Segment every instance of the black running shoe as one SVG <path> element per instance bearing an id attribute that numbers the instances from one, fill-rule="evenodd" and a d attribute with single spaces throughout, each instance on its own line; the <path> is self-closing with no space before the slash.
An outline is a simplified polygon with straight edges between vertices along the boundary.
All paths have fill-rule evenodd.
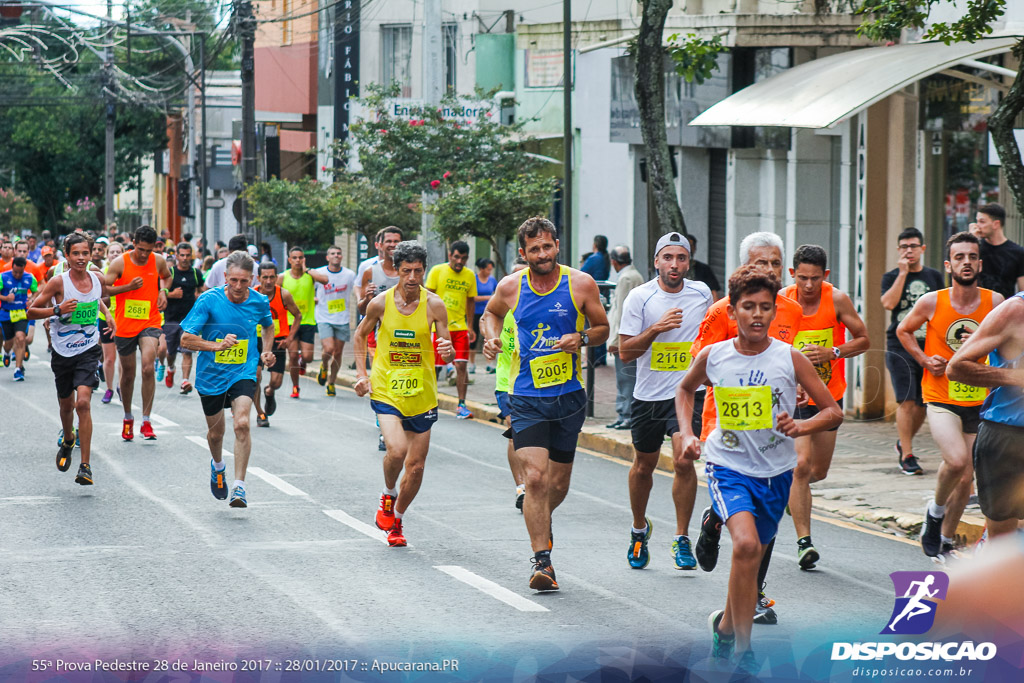
<path id="1" fill-rule="evenodd" d="M 264 390 L 264 412 L 267 417 L 271 416 L 275 413 L 277 405 L 276 400 L 275 392 L 267 393 Z"/>
<path id="2" fill-rule="evenodd" d="M 559 587 L 555 578 L 555 573 L 550 563 L 543 564 L 534 557 L 532 560 L 534 566 L 531 572 L 529 583 L 529 587 L 534 590 L 542 592 L 549 591 L 558 591 Z"/>
<path id="3" fill-rule="evenodd" d="M 798 563 L 801 570 L 809 570 L 815 568 L 817 562 L 821 558 L 818 552 L 814 547 L 811 538 L 808 536 L 797 540 L 798 550 Z"/>
<path id="4" fill-rule="evenodd" d="M 76 483 L 84 486 L 93 485 L 93 479 L 91 469 L 88 464 L 82 463 L 79 468 L 75 480 Z"/>
<path id="5" fill-rule="evenodd" d="M 900 457 L 899 464 L 902 471 L 905 475 L 923 475 L 924 473 L 915 456 L 911 454 L 904 457 Z"/>
<path id="6" fill-rule="evenodd" d="M 778 623 L 778 618 L 776 613 L 773 608 L 775 601 L 766 597 L 764 590 L 765 586 L 763 583 L 758 593 L 758 599 L 755 608 L 754 623 L 765 625 L 773 625 Z"/>
<path id="7" fill-rule="evenodd" d="M 710 572 L 714 569 L 717 563 L 719 551 L 719 543 L 721 535 L 721 521 L 709 506 L 702 511 L 700 531 L 694 550 L 697 561 L 703 571 Z"/>
<path id="8" fill-rule="evenodd" d="M 920 538 L 923 551 L 928 557 L 935 557 L 940 554 L 942 545 L 941 536 L 941 527 L 944 517 L 935 517 L 930 514 L 928 510 L 930 506 L 925 509 L 925 519 L 921 529 Z"/>
<path id="9" fill-rule="evenodd" d="M 524 503 L 525 495 L 525 490 L 521 491 L 517 491 L 516 497 L 515 504 L 516 509 L 522 512 Z"/>
<path id="10" fill-rule="evenodd" d="M 63 432 L 61 432 L 61 436 L 59 440 L 59 445 L 56 457 L 56 465 L 58 470 L 62 472 L 69 471 L 72 461 L 73 450 L 75 445 L 74 439 L 69 443 L 65 442 L 63 438 Z"/>
<path id="11" fill-rule="evenodd" d="M 269 421 L 266 414 L 257 414 L 257 427 L 267 428 L 270 426 Z"/>

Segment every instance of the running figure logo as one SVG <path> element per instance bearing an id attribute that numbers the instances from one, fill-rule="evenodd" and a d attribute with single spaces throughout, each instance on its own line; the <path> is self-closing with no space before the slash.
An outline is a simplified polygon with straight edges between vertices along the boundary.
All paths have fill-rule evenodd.
<path id="1" fill-rule="evenodd" d="M 949 583 L 948 574 L 937 572 L 902 571 L 890 573 L 895 589 L 896 596 L 894 608 L 888 624 L 880 633 L 885 634 L 917 635 L 926 633 L 933 626 L 938 602 L 946 597 Z"/>

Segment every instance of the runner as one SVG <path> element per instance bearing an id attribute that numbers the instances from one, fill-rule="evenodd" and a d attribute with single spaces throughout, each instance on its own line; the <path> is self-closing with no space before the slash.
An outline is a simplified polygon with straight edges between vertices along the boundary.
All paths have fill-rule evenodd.
<path id="1" fill-rule="evenodd" d="M 203 275 L 193 265 L 193 250 L 190 242 L 184 241 L 178 244 L 175 251 L 175 262 L 169 279 L 163 282 L 167 303 L 164 313 L 164 323 L 162 327 L 166 339 L 167 353 L 167 364 L 165 384 L 168 388 L 174 387 L 175 371 L 175 363 L 179 350 L 182 331 L 181 322 L 187 315 L 196 301 L 198 295 L 205 291 Z M 180 394 L 188 394 L 193 389 L 190 379 L 193 361 L 191 350 L 181 349 L 182 357 L 182 382 L 180 388 Z"/>
<path id="2" fill-rule="evenodd" d="M 942 454 L 933 500 L 928 504 L 920 536 L 923 552 L 930 557 L 946 556 L 954 550 L 953 539 L 963 511 L 971 494 L 974 473 L 971 455 L 980 422 L 980 410 L 987 393 L 985 388 L 948 380 L 945 373 L 948 361 L 978 327 L 988 313 L 1003 301 L 1002 294 L 978 287 L 978 276 L 982 268 L 979 239 L 968 232 L 959 232 L 950 237 L 946 244 L 945 270 L 952 276 L 952 287 L 929 293 L 919 299 L 897 328 L 897 335 L 903 346 L 925 370 L 921 387 L 931 433 Z M 927 322 L 924 350 L 917 344 L 914 332 Z"/>
<path id="3" fill-rule="evenodd" d="M 451 246 L 448 263 L 434 266 L 429 272 L 426 282 L 426 288 L 441 297 L 447 310 L 452 344 L 455 350 L 455 368 L 458 403 L 456 414 L 457 419 L 471 418 L 472 414 L 465 405 L 468 380 L 469 347 L 475 342 L 475 333 L 473 329 L 474 301 L 477 291 L 475 274 L 470 270 L 465 268 L 469 255 L 469 245 L 463 241 L 455 241 Z M 440 367 L 444 366 L 439 356 L 434 363 Z"/>
<path id="4" fill-rule="evenodd" d="M 102 367 L 103 379 L 107 387 L 101 400 L 102 404 L 110 404 L 116 390 L 120 401 L 120 388 L 115 384 L 116 362 L 117 355 L 114 341 L 113 330 L 109 323 L 107 315 L 101 308 L 98 323 L 98 327 L 103 356 L 103 363 Z M 124 251 L 123 246 L 120 242 L 114 241 L 106 249 L 107 263 L 101 270 L 104 274 L 108 271 L 109 263 L 121 256 Z M 115 308 L 116 296 L 105 296 L 103 300 L 107 311 L 111 311 Z"/>
<path id="5" fill-rule="evenodd" d="M 677 415 L 688 416 L 692 413 L 695 390 L 706 381 L 713 387 L 719 422 L 705 441 L 705 470 L 714 509 L 729 529 L 733 550 L 725 609 L 712 612 L 708 619 L 712 634 L 712 658 L 727 659 L 735 650 L 741 668 L 752 673 L 758 668 L 749 644 L 753 617 L 750 607 L 758 602 L 757 574 L 759 564 L 774 538 L 787 501 L 793 472 L 798 460 L 793 438 L 839 426 L 843 414 L 808 359 L 797 350 L 770 336 L 769 329 L 776 314 L 780 283 L 773 271 L 751 264 L 740 267 L 729 279 L 729 318 L 737 324 L 736 338 L 704 346 L 694 359 L 676 394 Z M 689 420 L 679 420 L 684 457 L 692 461 L 701 457 L 701 439 L 693 433 Z M 804 387 L 820 410 L 808 420 L 793 420 L 798 384 Z"/>
<path id="6" fill-rule="evenodd" d="M 813 363 L 820 377 L 841 410 L 846 389 L 845 359 L 865 353 L 870 346 L 866 328 L 849 297 L 825 281 L 829 274 L 826 251 L 818 245 L 802 245 L 795 251 L 790 275 L 797 282 L 783 290 L 783 294 L 801 305 L 803 313 L 800 328 L 793 345 Z M 788 510 L 792 515 L 797 537 L 797 554 L 799 567 L 803 570 L 813 569 L 820 556 L 810 538 L 811 508 L 810 484 L 825 479 L 833 457 L 837 434 L 836 429 L 799 437 L 794 441 L 799 462 L 793 474 Z M 819 413 L 816 404 L 811 402 L 797 408 L 793 419 L 808 419 Z M 852 338 L 846 341 L 847 330 Z"/>
<path id="7" fill-rule="evenodd" d="M 773 233 L 759 232 L 746 236 L 740 243 L 740 259 L 746 265 L 756 265 L 771 271 L 777 281 L 782 282 L 784 257 L 782 239 Z M 723 298 L 711 306 L 702 324 L 699 336 L 693 348 L 699 350 L 714 343 L 733 338 L 737 335 L 737 322 L 728 314 L 729 298 Z M 712 505 L 702 512 L 700 533 L 694 549 L 696 558 L 702 570 L 711 572 L 717 562 L 722 521 Z M 783 295 L 780 290 L 776 298 L 776 314 L 770 325 L 768 335 L 791 345 L 799 331 L 803 313 L 800 305 Z M 755 623 L 770 624 L 777 623 L 777 615 L 773 609 L 774 601 L 764 595 L 764 586 L 774 547 L 774 539 L 772 539 L 762 561 L 757 580 L 759 595 L 756 607 Z M 701 439 L 706 440 L 717 426 L 717 413 L 713 390 L 708 388 L 703 410 Z"/>
<path id="8" fill-rule="evenodd" d="M 305 267 L 305 254 L 301 247 L 292 247 L 288 254 L 290 269 L 279 275 L 277 283 L 290 292 L 302 314 L 302 320 L 297 324 L 289 313 L 289 325 L 295 325 L 299 328 L 297 340 L 289 346 L 289 369 L 293 385 L 293 389 L 290 398 L 299 399 L 299 376 L 305 374 L 305 366 L 313 360 L 314 345 L 317 328 L 314 311 L 315 303 L 315 278 Z"/>
<path id="9" fill-rule="evenodd" d="M 661 236 L 657 242 L 654 261 L 657 277 L 637 287 L 628 294 L 624 303 L 619 331 L 619 355 L 624 363 L 638 358 L 636 383 L 633 392 L 630 419 L 635 456 L 628 477 L 633 523 L 627 557 L 630 567 L 643 570 L 651 560 L 647 546 L 652 534 L 652 523 L 645 515 L 664 436 L 671 436 L 675 470 L 672 491 L 677 526 L 671 547 L 677 570 L 692 570 L 696 568 L 688 532 L 696 496 L 697 478 L 693 462 L 683 459 L 674 399 L 675 391 L 691 362 L 690 349 L 712 300 L 710 290 L 705 284 L 684 278 L 690 267 L 690 244 L 681 233 L 672 232 Z"/>
<path id="10" fill-rule="evenodd" d="M 495 373 L 496 377 L 495 396 L 499 413 L 498 417 L 507 427 L 511 428 L 511 411 L 509 406 L 508 391 L 510 376 L 511 359 L 515 351 L 516 327 L 513 311 L 509 311 L 504 318 L 500 336 L 501 347 L 495 362 Z M 525 473 L 523 464 L 517 455 L 510 435 L 506 430 L 508 463 L 516 485 L 515 507 L 522 513 L 525 495 Z M 512 275 L 528 267 L 524 258 L 517 257 L 512 270 Z"/>
<path id="11" fill-rule="evenodd" d="M 0 271 L 5 271 L 10 269 L 15 256 L 14 245 L 13 241 L 9 238 L 5 236 L 0 242 Z"/>
<path id="12" fill-rule="evenodd" d="M 380 229 L 376 234 L 374 240 L 374 249 L 376 254 L 363 260 L 358 264 L 356 272 L 356 282 L 355 289 L 357 302 L 365 296 L 362 287 L 364 273 L 380 261 L 384 253 L 384 247 L 382 241 L 382 237 L 384 233 L 384 229 Z"/>
<path id="13" fill-rule="evenodd" d="M 155 361 L 159 339 L 162 333 L 160 312 L 166 307 L 166 294 L 160 287 L 160 281 L 171 277 L 171 272 L 163 256 L 154 254 L 156 234 L 152 227 L 142 226 L 136 230 L 133 241 L 134 249 L 110 263 L 105 277 L 108 295 L 126 294 L 117 298 L 114 311 L 114 319 L 116 324 L 115 341 L 120 359 L 121 376 L 120 381 L 121 398 L 124 410 L 122 437 L 124 441 L 133 441 L 134 416 L 131 411 L 136 371 L 136 350 L 140 351 L 142 380 L 141 384 L 143 423 L 139 434 L 148 441 L 156 439 L 150 420 L 155 391 Z"/>
<path id="14" fill-rule="evenodd" d="M 97 371 L 102 356 L 97 331 L 97 314 L 106 308 L 102 301 L 103 285 L 101 277 L 91 270 L 89 241 L 81 234 L 72 234 L 65 239 L 63 245 L 70 269 L 53 278 L 40 290 L 28 312 L 29 317 L 35 319 L 50 318 L 54 349 L 51 359 L 51 366 L 55 379 L 62 429 L 58 438 L 57 467 L 60 472 L 68 471 L 72 463 L 72 454 L 77 442 L 81 452 L 81 463 L 74 481 L 81 485 L 93 485 L 93 475 L 90 462 L 92 430 L 91 403 L 92 392 L 99 386 Z M 74 417 L 77 412 L 78 428 L 74 428 Z"/>
<path id="15" fill-rule="evenodd" d="M 302 318 L 302 314 L 289 291 L 276 284 L 278 279 L 278 266 L 271 261 L 261 263 L 258 268 L 260 285 L 258 291 L 268 299 L 273 320 L 274 338 L 272 349 L 274 362 L 266 368 L 270 374 L 268 385 L 264 391 L 260 392 L 263 364 L 258 365 L 257 370 L 255 400 L 258 427 L 270 427 L 268 417 L 275 413 L 277 404 L 274 392 L 283 384 L 287 351 L 297 338 Z M 293 317 L 299 324 L 289 324 L 289 317 Z M 258 351 L 263 352 L 262 342 L 260 339 Z M 261 330 L 257 335 L 262 336 Z"/>
<path id="16" fill-rule="evenodd" d="M 25 271 L 26 261 L 23 257 L 13 257 L 11 270 L 0 273 L 0 329 L 2 329 L 4 351 L 3 362 L 5 367 L 9 367 L 13 358 L 16 367 L 13 377 L 13 381 L 24 381 L 25 377 L 24 364 L 28 330 L 27 305 L 29 294 L 38 291 L 38 284 L 35 277 Z"/>
<path id="17" fill-rule="evenodd" d="M 438 335 L 437 353 L 450 360 L 454 355 L 447 328 L 447 314 L 442 300 L 422 287 L 427 255 L 425 248 L 412 241 L 400 243 L 393 251 L 393 262 L 399 273 L 399 285 L 377 295 L 366 308 L 366 316 L 356 331 L 355 344 L 357 381 L 354 388 L 358 396 L 371 395 L 371 405 L 378 418 L 387 448 L 383 463 L 385 484 L 375 518 L 377 527 L 388 532 L 388 544 L 393 547 L 407 546 L 403 528 L 403 518 L 421 485 L 430 439 L 430 430 L 437 418 L 437 394 L 433 363 L 434 351 L 431 344 L 431 329 Z M 380 323 L 378 353 L 373 359 L 372 379 L 367 379 L 365 359 L 367 336 Z M 398 479 L 404 467 L 404 474 L 399 486 Z"/>
<path id="18" fill-rule="evenodd" d="M 321 355 L 322 359 L 317 379 L 321 386 L 326 385 L 326 396 L 336 396 L 335 386 L 345 344 L 350 338 L 350 316 L 349 305 L 356 277 L 353 271 L 341 265 L 342 251 L 340 247 L 333 246 L 327 249 L 327 265 L 309 272 L 316 279 L 318 275 L 326 277 L 326 282 L 316 281 L 316 295 L 315 318 L 322 346 Z"/>
<path id="19" fill-rule="evenodd" d="M 509 393 L 512 438 L 517 457 L 523 462 L 529 496 L 525 498 L 523 512 L 534 555 L 529 584 L 534 591 L 559 590 L 550 556 L 553 545 L 551 515 L 568 493 L 577 440 L 585 418 L 586 396 L 581 377 L 581 347 L 606 341 L 610 329 L 595 280 L 583 272 L 557 263 L 559 244 L 556 227 L 546 218 L 532 217 L 518 228 L 519 253 L 528 262 L 528 269 L 503 278 L 486 308 L 482 327 L 487 337 L 483 353 L 491 361 L 501 349 L 501 322 L 510 309 L 517 325 L 516 349 L 511 362 Z M 591 325 L 584 331 L 585 321 Z"/>
<path id="20" fill-rule="evenodd" d="M 251 451 L 251 441 L 249 417 L 256 388 L 257 365 L 261 360 L 268 366 L 273 365 L 273 320 L 267 298 L 249 287 L 253 279 L 254 261 L 246 252 L 238 251 L 228 255 L 225 272 L 226 285 L 201 294 L 182 324 L 181 346 L 199 353 L 196 363 L 196 387 L 201 399 L 208 428 L 207 439 L 212 456 L 210 482 L 211 491 L 218 500 L 227 499 L 226 467 L 222 459 L 222 448 L 225 429 L 224 409 L 231 407 L 235 439 L 233 449 L 235 479 L 231 487 L 230 507 L 247 508 L 245 477 Z M 261 341 L 265 350 L 261 355 L 256 352 L 256 325 L 262 325 Z"/>

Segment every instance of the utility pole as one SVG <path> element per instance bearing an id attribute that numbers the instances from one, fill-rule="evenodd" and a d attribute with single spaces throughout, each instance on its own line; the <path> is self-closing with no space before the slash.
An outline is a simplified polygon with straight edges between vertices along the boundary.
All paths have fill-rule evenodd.
<path id="1" fill-rule="evenodd" d="M 444 69 L 442 28 L 441 19 L 441 0 L 424 0 L 423 31 L 423 99 L 425 107 L 435 107 L 440 104 L 444 91 Z M 444 262 L 447 255 L 443 240 L 433 233 L 432 226 L 434 218 L 432 212 L 424 211 L 422 215 L 421 230 L 428 253 L 428 261 L 433 264 Z M 422 199 L 425 207 L 431 206 L 436 199 L 436 194 L 424 192 Z"/>
<path id="2" fill-rule="evenodd" d="M 563 164 L 564 175 L 562 192 L 563 226 L 561 241 L 561 250 L 564 255 L 564 262 L 572 267 L 574 258 L 572 235 L 572 215 L 573 139 L 572 116 L 572 55 L 571 32 L 571 0 L 563 0 L 563 115 L 563 153 L 564 157 Z"/>
<path id="3" fill-rule="evenodd" d="M 207 196 L 208 174 L 207 125 L 207 108 L 206 60 L 205 47 L 206 33 L 202 32 L 200 36 L 200 82 L 202 94 L 201 109 L 201 127 L 202 153 L 200 159 L 199 179 L 200 191 L 200 225 L 204 249 L 209 245 L 207 231 Z"/>
<path id="4" fill-rule="evenodd" d="M 105 164 L 104 187 L 104 222 L 108 224 L 114 221 L 115 183 L 115 141 L 116 101 L 114 95 L 115 81 L 113 71 L 113 65 L 114 57 L 112 48 L 108 46 L 104 51 L 104 67 L 103 76 L 105 107 Z M 112 19 L 113 0 L 106 0 L 107 19 Z"/>
<path id="5" fill-rule="evenodd" d="M 255 109 L 254 36 L 255 32 L 255 22 L 251 0 L 235 0 L 235 16 L 239 35 L 241 39 L 242 122 L 241 144 L 242 148 L 242 165 L 243 185 L 247 187 L 256 180 Z M 242 233 L 248 233 L 251 221 L 251 214 L 243 193 L 242 200 Z M 257 245 L 262 243 L 261 228 L 255 227 L 255 241 Z"/>

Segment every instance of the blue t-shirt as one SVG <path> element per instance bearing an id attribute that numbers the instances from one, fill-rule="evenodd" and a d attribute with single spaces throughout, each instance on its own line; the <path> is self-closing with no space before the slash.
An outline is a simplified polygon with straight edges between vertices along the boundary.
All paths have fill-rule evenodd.
<path id="1" fill-rule="evenodd" d="M 248 290 L 248 300 L 237 304 L 229 300 L 224 287 L 209 290 L 198 297 L 194 306 L 181 324 L 182 331 L 200 336 L 207 341 L 221 340 L 228 334 L 235 334 L 239 342 L 231 349 L 220 352 L 199 352 L 196 366 L 196 390 L 203 395 L 216 395 L 224 393 L 236 382 L 246 379 L 256 380 L 258 358 L 256 325 L 273 326 L 273 321 L 267 297 L 254 290 Z"/>
<path id="2" fill-rule="evenodd" d="M 5 271 L 0 276 L 0 295 L 6 296 L 13 292 L 15 293 L 15 302 L 0 301 L 0 321 L 11 321 L 11 310 L 26 310 L 29 293 L 37 291 L 37 284 L 34 276 L 25 270 L 20 278 L 16 278 L 12 271 Z"/>
<path id="3" fill-rule="evenodd" d="M 581 267 L 581 270 L 591 275 L 595 280 L 606 281 L 610 276 L 610 258 L 606 253 L 594 252 L 586 259 Z"/>
<path id="4" fill-rule="evenodd" d="M 496 279 L 493 275 L 488 277 L 487 281 L 483 284 L 477 277 L 477 292 L 478 296 L 484 296 L 493 295 L 496 289 L 497 283 Z M 482 315 L 486 308 L 488 301 L 480 301 L 478 297 L 475 303 L 475 315 L 478 317 Z"/>

